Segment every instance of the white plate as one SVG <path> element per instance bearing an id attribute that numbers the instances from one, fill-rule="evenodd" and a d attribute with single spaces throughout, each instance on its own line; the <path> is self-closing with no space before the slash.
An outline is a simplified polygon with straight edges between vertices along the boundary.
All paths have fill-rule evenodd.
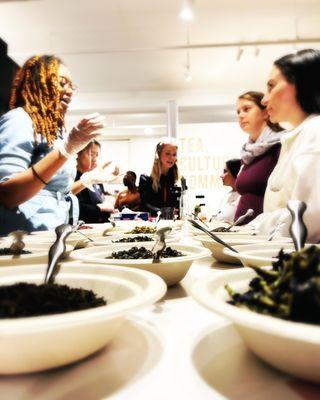
<path id="1" fill-rule="evenodd" d="M 25 265 L 36 264 L 42 264 L 48 262 L 48 254 L 51 244 L 49 243 L 41 243 L 30 242 L 25 244 L 24 250 L 30 251 L 32 254 L 22 254 L 18 256 L 8 255 L 0 256 L 0 267 L 5 267 Z M 65 253 L 64 258 L 67 258 L 73 249 L 73 247 L 67 244 Z M 8 243 L 4 240 L 0 242 L 0 247 L 8 247 Z"/>
<path id="2" fill-rule="evenodd" d="M 172 285 L 177 283 L 184 278 L 194 260 L 200 259 L 211 255 L 210 253 L 205 247 L 184 245 L 177 243 L 170 243 L 170 247 L 180 251 L 186 256 L 171 258 L 164 258 L 158 263 L 153 263 L 151 259 L 126 260 L 118 259 L 106 259 L 105 257 L 110 256 L 112 252 L 127 250 L 133 247 L 144 247 L 148 249 L 152 248 L 154 244 L 149 242 L 147 242 L 140 246 L 139 243 L 120 244 L 116 244 L 105 246 L 90 247 L 83 249 L 73 251 L 70 256 L 71 259 L 79 260 L 87 262 L 92 262 L 106 265 L 109 264 L 114 264 L 128 266 L 146 270 L 155 273 L 165 280 L 168 285 Z"/>
<path id="3" fill-rule="evenodd" d="M 191 294 L 200 304 L 230 320 L 234 323 L 239 333 L 246 344 L 254 353 L 273 366 L 292 375 L 315 382 L 320 382 L 320 327 L 315 325 L 286 321 L 275 317 L 267 316 L 245 309 L 236 307 L 225 303 L 230 298 L 223 286 L 227 283 L 237 292 L 247 291 L 249 282 L 255 275 L 254 271 L 248 268 L 234 270 L 219 272 L 198 281 L 191 288 Z"/>
<path id="4" fill-rule="evenodd" d="M 151 304 L 159 299 L 165 294 L 166 284 L 158 277 L 145 271 L 110 266 L 106 267 L 97 265 L 63 264 L 55 282 L 62 284 L 67 284 L 72 287 L 81 287 L 93 291 L 99 296 L 103 296 L 108 302 L 106 306 L 85 310 L 55 315 L 12 319 L 0 319 L 0 374 L 12 374 L 39 371 L 64 365 L 83 358 L 105 346 L 114 336 L 121 325 L 126 315 L 132 310 L 142 306 Z M 27 271 L 24 267 L 10 268 L 4 268 L 0 270 L 0 284 L 11 284 L 22 281 L 29 282 L 43 282 L 45 266 L 30 266 Z"/>
<path id="5" fill-rule="evenodd" d="M 245 267 L 256 266 L 260 267 L 265 266 L 271 265 L 271 263 L 278 260 L 278 255 L 280 250 L 283 249 L 285 253 L 290 253 L 296 250 L 295 249 L 293 244 L 273 241 L 275 242 L 265 242 L 247 245 L 243 245 L 235 246 L 233 247 L 239 252 L 235 255 L 241 262 Z M 223 248 L 223 253 L 228 256 L 234 256 L 234 252 L 227 248 Z M 311 245 L 310 243 L 305 246 Z"/>

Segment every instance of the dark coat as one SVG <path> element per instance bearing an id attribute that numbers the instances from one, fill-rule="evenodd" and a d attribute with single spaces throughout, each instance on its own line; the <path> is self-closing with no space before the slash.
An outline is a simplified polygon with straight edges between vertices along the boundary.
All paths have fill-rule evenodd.
<path id="1" fill-rule="evenodd" d="M 160 186 L 158 192 L 155 192 L 152 187 L 152 179 L 150 176 L 143 174 L 140 177 L 139 185 L 139 189 L 141 200 L 141 210 L 150 212 L 152 215 L 156 215 L 157 211 L 164 207 L 178 207 L 176 194 L 175 196 L 174 181 L 174 175 L 169 173 L 167 176 L 161 174 L 160 181 Z"/>
<path id="2" fill-rule="evenodd" d="M 110 214 L 109 212 L 102 212 L 97 205 L 98 204 L 103 202 L 104 196 L 102 189 L 100 185 L 93 185 L 94 192 L 86 188 L 77 194 L 77 196 L 79 203 L 80 214 L 79 215 L 79 219 L 84 221 L 86 223 L 97 223 L 104 222 L 108 221 Z M 80 179 L 81 172 L 77 171 L 77 175 L 76 180 Z"/>
<path id="3" fill-rule="evenodd" d="M 235 215 L 235 220 L 245 213 L 250 208 L 254 210 L 253 216 L 245 220 L 243 224 L 246 224 L 263 212 L 263 208 L 264 196 L 267 185 L 268 179 L 278 161 L 281 145 L 278 143 L 270 148 L 267 152 L 257 157 L 248 165 L 244 164 L 236 180 L 236 190 L 241 195 Z"/>

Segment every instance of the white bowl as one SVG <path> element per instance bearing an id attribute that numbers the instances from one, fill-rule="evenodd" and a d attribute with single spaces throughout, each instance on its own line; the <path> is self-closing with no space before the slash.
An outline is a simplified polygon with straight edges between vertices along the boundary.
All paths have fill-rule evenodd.
<path id="1" fill-rule="evenodd" d="M 93 238 L 94 242 L 90 242 L 89 246 L 91 247 L 93 246 L 97 246 L 113 244 L 121 244 L 121 243 L 116 243 L 114 242 L 120 239 L 127 238 L 141 237 L 145 236 L 153 239 L 153 241 L 135 242 L 131 242 L 132 246 L 139 244 L 143 246 L 147 243 L 154 243 L 155 239 L 155 235 L 153 234 L 117 234 L 119 235 L 115 235 L 104 237 L 97 237 Z M 177 242 L 177 239 L 175 235 L 170 234 L 166 239 L 166 243 L 170 243 Z M 122 243 L 122 244 L 127 244 L 126 242 Z"/>
<path id="2" fill-rule="evenodd" d="M 128 260 L 118 259 L 106 259 L 105 257 L 110 256 L 112 252 L 127 250 L 135 246 L 137 247 L 144 247 L 151 250 L 154 244 L 150 242 L 145 242 L 143 245 L 139 246 L 140 243 L 116 244 L 105 246 L 90 247 L 83 249 L 73 251 L 70 256 L 71 259 L 80 260 L 84 262 L 92 262 L 106 265 L 111 264 L 121 265 L 131 267 L 142 269 L 155 273 L 165 280 L 168 286 L 175 284 L 182 280 L 188 271 L 193 261 L 199 259 L 210 256 L 210 252 L 203 247 L 184 245 L 176 243 L 170 243 L 170 247 L 181 252 L 186 255 L 181 257 L 165 258 L 161 259 L 159 263 L 153 263 L 151 259 L 132 259 Z"/>
<path id="3" fill-rule="evenodd" d="M 290 253 L 295 251 L 294 245 L 286 242 L 273 242 L 265 242 L 252 244 L 248 245 L 233 246 L 239 252 L 235 255 L 230 249 L 226 248 L 223 249 L 223 253 L 228 256 L 234 256 L 237 257 L 245 267 L 255 266 L 259 267 L 272 265 L 271 264 L 278 260 L 278 255 L 280 250 L 283 249 L 285 253 Z"/>
<path id="4" fill-rule="evenodd" d="M 0 374 L 14 374 L 39 371 L 65 365 L 85 357 L 105 346 L 114 336 L 127 314 L 138 307 L 151 304 L 161 298 L 167 289 L 165 283 L 158 277 L 145 271 L 110 266 L 106 268 L 98 265 L 63 264 L 56 279 L 56 283 L 67 284 L 72 287 L 81 287 L 93 291 L 99 296 L 103 296 L 107 301 L 107 305 L 91 309 L 67 313 L 36 317 L 9 319 L 0 319 Z M 39 283 L 43 281 L 45 266 L 30 266 L 27 270 L 21 266 L 14 269 L 4 268 L 0 270 L 0 285 L 11 284 L 22 281 Z"/>
<path id="5" fill-rule="evenodd" d="M 96 232 L 93 232 L 93 233 L 90 237 L 94 238 L 98 237 L 100 238 L 105 236 L 106 237 L 117 235 L 125 234 L 133 229 L 133 228 L 138 227 L 146 226 L 147 227 L 153 227 L 152 223 L 148 221 L 137 221 L 125 220 L 123 221 L 115 221 L 116 226 L 114 228 L 110 223 L 106 224 L 106 229 Z"/>
<path id="6" fill-rule="evenodd" d="M 320 382 L 320 327 L 315 325 L 287 321 L 277 318 L 260 314 L 246 309 L 233 306 L 226 303 L 229 297 L 223 286 L 227 283 L 237 292 L 247 291 L 249 282 L 255 275 L 254 271 L 248 268 L 234 270 L 224 271 L 216 273 L 196 282 L 191 288 L 191 294 L 202 305 L 218 314 L 231 320 L 235 325 L 239 333 L 246 344 L 254 353 L 273 366 L 292 375 L 315 382 Z"/>
<path id="7" fill-rule="evenodd" d="M 28 243 L 36 242 L 38 243 L 43 242 L 47 243 L 49 242 L 53 243 L 56 239 L 56 235 L 55 231 L 36 231 L 34 232 L 33 232 L 29 235 L 24 238 L 25 242 Z M 73 248 L 82 248 L 87 246 L 90 241 L 82 235 L 76 232 L 74 232 L 67 237 L 66 242 L 69 245 L 73 246 Z M 84 230 L 84 234 L 86 234 L 86 230 Z"/>
<path id="8" fill-rule="evenodd" d="M 228 232 L 214 232 L 212 233 L 219 234 L 233 234 L 235 233 L 247 235 L 254 235 L 255 231 L 245 226 L 240 226 L 242 227 L 235 226 Z M 210 223 L 206 221 L 206 225 L 203 225 L 209 230 L 211 230 L 215 229 L 219 227 L 223 227 L 228 228 L 226 227 L 231 226 L 227 223 L 219 221 L 214 221 Z M 196 236 L 199 235 L 203 235 L 203 231 L 189 224 L 189 229 L 192 234 Z"/>
<path id="9" fill-rule="evenodd" d="M 27 243 L 25 242 L 24 250 L 30 251 L 32 254 L 22 254 L 18 256 L 6 255 L 0 256 L 0 267 L 5 267 L 25 265 L 36 264 L 42 264 L 48 262 L 48 254 L 51 244 L 49 243 L 37 243 L 33 242 Z M 65 254 L 62 258 L 67 258 L 73 249 L 74 246 L 66 245 L 66 250 Z M 9 243 L 5 240 L 0 242 L 0 247 L 8 247 Z"/>
<path id="10" fill-rule="evenodd" d="M 233 255 L 235 253 L 231 252 L 227 254 L 223 252 L 225 246 L 211 239 L 208 235 L 204 234 L 204 235 L 195 236 L 194 239 L 201 242 L 203 245 L 211 251 L 213 257 L 218 261 L 227 263 L 236 264 L 240 263 L 239 259 Z M 215 234 L 223 240 L 228 244 L 233 247 L 238 245 L 242 245 L 244 244 L 266 242 L 266 236 L 258 235 L 243 234 L 239 235 L 235 233 L 223 234 Z"/>

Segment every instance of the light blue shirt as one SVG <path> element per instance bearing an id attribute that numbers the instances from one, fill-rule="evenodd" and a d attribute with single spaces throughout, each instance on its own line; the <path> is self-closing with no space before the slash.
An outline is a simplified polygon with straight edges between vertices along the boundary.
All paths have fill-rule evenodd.
<path id="1" fill-rule="evenodd" d="M 9 210 L 0 204 L 0 235 L 5 235 L 14 230 L 21 229 L 29 232 L 39 230 L 50 230 L 63 223 L 67 223 L 69 219 L 70 202 L 66 200 L 70 195 L 70 190 L 76 175 L 76 159 L 69 159 L 52 178 L 46 187 L 29 200 L 23 203 L 13 210 Z M 33 127 L 31 117 L 21 108 L 16 108 L 3 115 L 0 119 L 0 182 L 4 182 L 15 174 L 24 171 L 37 162 L 54 149 L 45 142 L 41 142 L 41 138 L 38 134 L 38 144 L 35 144 Z M 78 206 L 77 201 L 73 201 L 73 217 L 76 222 L 78 216 Z"/>

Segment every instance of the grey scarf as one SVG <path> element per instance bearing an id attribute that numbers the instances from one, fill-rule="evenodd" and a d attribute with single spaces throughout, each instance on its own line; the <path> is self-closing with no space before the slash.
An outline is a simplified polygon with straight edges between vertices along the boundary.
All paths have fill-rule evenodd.
<path id="1" fill-rule="evenodd" d="M 261 133 L 257 140 L 255 142 L 250 139 L 242 148 L 241 153 L 241 158 L 244 164 L 248 165 L 257 157 L 263 154 L 268 151 L 271 147 L 280 142 L 282 132 L 274 132 L 267 126 Z"/>

